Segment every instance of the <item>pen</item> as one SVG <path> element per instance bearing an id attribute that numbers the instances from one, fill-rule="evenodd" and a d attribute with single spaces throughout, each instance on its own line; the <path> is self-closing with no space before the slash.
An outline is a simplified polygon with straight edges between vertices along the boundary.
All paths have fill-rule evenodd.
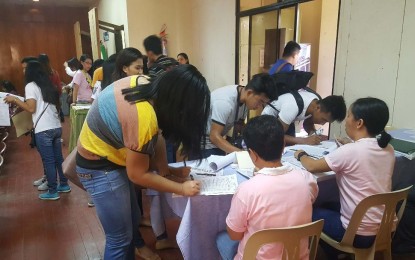
<path id="1" fill-rule="evenodd" d="M 196 175 L 209 176 L 216 176 L 216 174 L 200 173 L 196 173 Z"/>
<path id="2" fill-rule="evenodd" d="M 193 175 L 190 174 L 190 178 L 193 182 L 194 178 Z"/>
<path id="3" fill-rule="evenodd" d="M 188 167 L 186 165 L 186 160 L 185 159 L 183 160 L 184 166 L 184 167 Z"/>

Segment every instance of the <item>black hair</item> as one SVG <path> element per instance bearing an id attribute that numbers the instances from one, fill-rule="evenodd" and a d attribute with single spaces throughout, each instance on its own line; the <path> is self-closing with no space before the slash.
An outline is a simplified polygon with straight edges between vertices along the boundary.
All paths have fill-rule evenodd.
<path id="1" fill-rule="evenodd" d="M 293 41 L 289 41 L 284 48 L 283 55 L 283 57 L 289 57 L 295 55 L 295 53 L 301 50 L 301 48 L 299 44 L 297 42 Z"/>
<path id="2" fill-rule="evenodd" d="M 133 62 L 143 57 L 142 53 L 137 49 L 135 48 L 130 47 L 124 49 L 119 52 L 115 62 L 115 69 L 113 73 L 113 81 L 116 81 L 127 76 L 127 75 L 123 70 L 123 66 L 128 66 Z"/>
<path id="3" fill-rule="evenodd" d="M 44 70 L 40 62 L 36 61 L 29 61 L 26 68 L 25 73 L 25 80 L 26 84 L 31 82 L 35 82 L 41 91 L 44 102 L 50 103 L 56 106 L 57 109 L 59 109 L 59 95 L 57 90 L 53 84 L 50 80 L 48 74 Z"/>
<path id="4" fill-rule="evenodd" d="M 71 58 L 71 59 L 67 61 L 68 65 L 71 69 L 73 69 L 77 70 L 82 69 L 82 66 L 79 61 L 76 57 L 75 57 Z"/>
<path id="5" fill-rule="evenodd" d="M 52 69 L 50 65 L 50 61 L 48 55 L 46 54 L 39 54 L 38 59 L 38 60 L 41 64 L 43 68 L 48 75 L 52 74 Z"/>
<path id="6" fill-rule="evenodd" d="M 206 140 L 207 123 L 210 112 L 210 92 L 205 79 L 199 71 L 192 65 L 185 64 L 174 68 L 160 75 L 149 85 L 139 85 L 133 88 L 129 88 L 121 90 L 126 100 L 132 103 L 150 100 L 154 100 L 154 107 L 157 117 L 158 123 L 164 137 L 176 146 L 182 145 L 182 155 L 187 156 L 190 154 L 195 157 L 201 159 L 201 148 L 205 146 Z"/>
<path id="7" fill-rule="evenodd" d="M 22 65 L 24 63 L 28 63 L 30 61 L 37 61 L 37 58 L 32 56 L 26 56 L 28 57 L 24 57 L 21 61 Z"/>
<path id="8" fill-rule="evenodd" d="M 285 133 L 282 125 L 276 117 L 269 115 L 261 115 L 249 120 L 243 131 L 243 139 L 248 149 L 251 149 L 257 153 L 259 157 L 266 161 L 275 161 L 281 159 L 283 150 L 285 145 L 284 141 L 284 137 Z"/>
<path id="9" fill-rule="evenodd" d="M 149 69 L 147 65 L 148 61 L 148 56 L 144 55 L 143 56 L 143 73 L 144 75 L 148 75 L 149 73 Z"/>
<path id="10" fill-rule="evenodd" d="M 144 40 L 143 44 L 146 51 L 147 52 L 151 51 L 156 55 L 161 55 L 162 53 L 162 42 L 160 38 L 158 36 L 154 35 L 151 35 L 144 39 Z"/>
<path id="11" fill-rule="evenodd" d="M 17 93 L 15 86 L 9 81 L 5 80 L 4 81 L 0 81 L 0 85 L 4 91 L 5 92 L 14 94 L 18 94 Z"/>
<path id="12" fill-rule="evenodd" d="M 92 58 L 87 54 L 82 54 L 79 59 L 80 62 L 84 62 L 88 59 L 90 59 L 92 62 Z M 80 64 L 80 69 L 82 70 L 83 68 L 82 64 Z"/>
<path id="13" fill-rule="evenodd" d="M 319 100 L 318 103 L 322 112 L 330 113 L 331 117 L 332 120 L 335 121 L 342 122 L 346 116 L 347 109 L 346 106 L 343 96 L 331 95 L 332 96 L 328 96 L 323 99 Z"/>
<path id="14" fill-rule="evenodd" d="M 187 54 L 185 53 L 180 53 L 177 55 L 177 59 L 180 55 L 181 56 L 188 62 L 185 64 L 189 64 L 189 59 Z"/>
<path id="15" fill-rule="evenodd" d="M 265 94 L 270 100 L 274 100 L 277 99 L 278 95 L 273 78 L 267 73 L 261 73 L 253 76 L 252 78 L 245 87 L 246 90 L 251 89 L 256 94 Z"/>
<path id="16" fill-rule="evenodd" d="M 102 67 L 103 69 L 103 79 L 101 83 L 101 91 L 114 82 L 113 79 L 113 74 L 115 70 L 115 63 L 117 58 L 117 54 L 114 54 L 110 56 L 109 57 L 106 61 L 105 60 Z"/>
<path id="17" fill-rule="evenodd" d="M 384 129 L 389 119 L 389 110 L 387 104 L 383 101 L 376 98 L 368 97 L 357 99 L 351 106 L 351 111 L 355 120 L 362 119 L 365 126 L 369 135 L 377 138 L 378 144 L 381 148 L 386 147 L 391 139 L 391 137 Z"/>

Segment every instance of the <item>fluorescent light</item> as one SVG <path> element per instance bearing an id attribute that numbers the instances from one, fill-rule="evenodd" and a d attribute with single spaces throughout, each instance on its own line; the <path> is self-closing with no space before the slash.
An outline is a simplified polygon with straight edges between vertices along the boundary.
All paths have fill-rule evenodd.
<path id="1" fill-rule="evenodd" d="M 35 2 L 39 2 L 39 0 L 32 0 Z"/>

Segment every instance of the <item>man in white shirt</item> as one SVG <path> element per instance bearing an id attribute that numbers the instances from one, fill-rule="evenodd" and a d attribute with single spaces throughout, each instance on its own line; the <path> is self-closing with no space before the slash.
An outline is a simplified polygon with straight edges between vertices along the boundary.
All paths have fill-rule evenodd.
<path id="1" fill-rule="evenodd" d="M 318 124 L 323 125 L 328 122 L 330 123 L 336 121 L 340 122 L 343 121 L 346 115 L 346 105 L 343 97 L 332 95 L 320 100 L 317 95 L 308 91 L 300 90 L 298 92 L 302 99 L 304 104 L 302 111 L 299 111 L 299 106 L 293 94 L 287 93 L 280 96 L 269 105 L 264 108 L 262 115 L 271 115 L 277 117 L 284 127 L 285 134 L 285 141 L 287 145 L 302 144 L 316 145 L 321 141 L 320 137 L 316 134 L 316 130 L 313 124 Z M 296 121 L 304 121 L 303 124 L 304 130 L 310 135 L 305 138 L 295 137 L 295 129 L 289 126 Z"/>
<path id="2" fill-rule="evenodd" d="M 235 136 L 240 134 L 237 128 L 242 128 L 243 123 L 246 119 L 248 110 L 253 110 L 261 108 L 271 100 L 275 99 L 277 94 L 274 82 L 272 78 L 269 74 L 264 73 L 254 75 L 252 79 L 246 86 L 232 85 L 227 86 L 214 90 L 211 94 L 211 116 L 208 122 L 208 137 L 206 141 L 206 145 L 202 155 L 205 158 L 212 154 L 221 155 L 241 150 L 240 147 L 235 146 Z M 229 131 L 234 126 L 234 137 L 230 142 L 223 138 Z"/>

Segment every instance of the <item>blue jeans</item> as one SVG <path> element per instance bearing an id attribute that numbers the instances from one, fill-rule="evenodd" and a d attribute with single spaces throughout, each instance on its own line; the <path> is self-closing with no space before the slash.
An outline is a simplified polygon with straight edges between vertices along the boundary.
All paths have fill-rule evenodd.
<path id="1" fill-rule="evenodd" d="M 137 202 L 134 186 L 129 180 L 125 168 L 110 171 L 98 170 L 90 170 L 77 166 L 76 169 L 81 182 L 91 197 L 95 205 L 96 211 L 104 230 L 106 238 L 106 242 L 104 255 L 104 259 L 135 259 L 134 251 L 135 247 L 140 248 L 145 245 L 139 230 L 139 223 L 141 214 Z"/>
<path id="2" fill-rule="evenodd" d="M 61 185 L 67 184 L 67 178 L 63 175 L 62 164 L 63 160 L 62 151 L 61 138 L 62 132 L 62 128 L 57 128 L 40 132 L 35 134 L 36 146 L 41 156 L 43 164 L 44 170 L 48 184 L 48 188 L 50 193 L 57 193 L 57 172 L 59 175 L 59 180 Z"/>
<path id="3" fill-rule="evenodd" d="M 345 233 L 345 229 L 343 228 L 342 223 L 340 217 L 340 212 L 331 209 L 321 208 L 314 208 L 312 215 L 312 221 L 316 221 L 320 219 L 324 219 L 323 232 L 335 240 L 340 242 L 342 240 Z M 355 235 L 353 246 L 357 248 L 368 248 L 372 246 L 375 240 L 376 236 L 369 236 Z M 330 246 L 326 243 L 320 239 L 320 244 L 322 248 L 326 254 L 329 259 L 337 259 L 337 257 L 341 252 Z"/>
<path id="4" fill-rule="evenodd" d="M 237 252 L 239 244 L 240 241 L 231 240 L 226 230 L 217 235 L 216 241 L 217 247 L 222 259 L 225 260 L 233 260 Z"/>

